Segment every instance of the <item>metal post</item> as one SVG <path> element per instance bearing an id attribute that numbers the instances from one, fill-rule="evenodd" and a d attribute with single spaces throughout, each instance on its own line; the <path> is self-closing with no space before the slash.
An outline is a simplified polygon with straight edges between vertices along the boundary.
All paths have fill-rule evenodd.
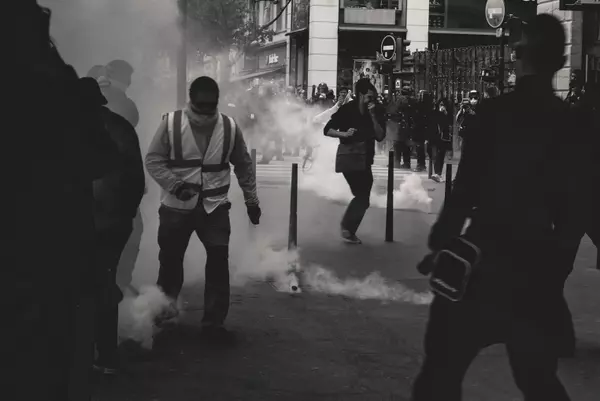
<path id="1" fill-rule="evenodd" d="M 386 223 L 385 242 L 393 242 L 394 233 L 393 230 L 393 215 L 394 193 L 393 195 L 394 187 L 394 150 L 389 150 L 388 169 L 387 195 L 386 216 Z"/>
<path id="2" fill-rule="evenodd" d="M 429 158 L 428 171 L 428 178 L 431 179 L 433 175 L 433 165 L 434 153 L 435 149 L 433 149 L 429 143 L 423 145 L 425 149 L 424 150 L 424 151 Z M 428 151 L 431 147 L 432 151 L 430 152 Z"/>
<path id="3" fill-rule="evenodd" d="M 187 100 L 187 0 L 181 2 L 181 8 L 180 22 L 181 36 L 180 41 L 181 41 L 178 54 L 177 75 L 177 107 L 182 109 L 185 105 Z"/>
<path id="4" fill-rule="evenodd" d="M 498 87 L 500 95 L 504 93 L 504 83 L 505 77 L 504 79 L 505 69 L 505 53 L 506 39 L 505 30 L 507 25 L 506 22 L 501 25 L 502 33 L 500 39 L 500 43 L 499 66 L 499 78 Z"/>
<path id="5" fill-rule="evenodd" d="M 445 197 L 446 201 L 450 197 L 452 189 L 452 171 L 453 165 L 449 163 L 447 164 L 446 165 L 446 170 L 445 191 Z"/>
<path id="6" fill-rule="evenodd" d="M 288 243 L 288 249 L 292 250 L 297 247 L 297 218 L 298 184 L 298 163 L 293 163 L 292 166 L 291 189 L 290 204 L 289 236 Z"/>

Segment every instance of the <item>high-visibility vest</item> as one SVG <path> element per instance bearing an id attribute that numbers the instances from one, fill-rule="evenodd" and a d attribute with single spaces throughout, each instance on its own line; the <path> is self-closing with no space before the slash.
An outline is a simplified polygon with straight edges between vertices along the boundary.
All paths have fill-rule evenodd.
<path id="1" fill-rule="evenodd" d="M 194 209 L 201 200 L 207 213 L 210 213 L 220 205 L 228 200 L 227 196 L 230 186 L 231 171 L 230 166 L 230 158 L 234 145 L 235 122 L 229 117 L 220 113 L 205 153 L 201 153 L 197 145 L 192 128 L 186 115 L 182 110 L 180 110 L 167 114 L 167 128 L 171 151 L 168 166 L 182 181 L 196 185 L 201 189 L 200 194 L 187 201 L 180 200 L 174 195 L 164 190 L 162 191 L 161 202 L 165 206 L 177 209 L 188 210 Z"/>

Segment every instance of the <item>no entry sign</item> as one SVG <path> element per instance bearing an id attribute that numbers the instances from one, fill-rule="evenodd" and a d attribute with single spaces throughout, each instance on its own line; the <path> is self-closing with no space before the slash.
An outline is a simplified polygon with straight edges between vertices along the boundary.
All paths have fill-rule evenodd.
<path id="1" fill-rule="evenodd" d="M 391 35 L 386 35 L 388 36 L 384 37 L 381 43 L 381 52 L 382 58 L 386 61 L 391 61 L 396 53 L 396 39 Z"/>
<path id="2" fill-rule="evenodd" d="M 504 20 L 506 10 L 504 0 L 487 0 L 485 8 L 485 17 L 487 22 L 491 27 L 495 29 L 499 28 L 502 24 Z"/>

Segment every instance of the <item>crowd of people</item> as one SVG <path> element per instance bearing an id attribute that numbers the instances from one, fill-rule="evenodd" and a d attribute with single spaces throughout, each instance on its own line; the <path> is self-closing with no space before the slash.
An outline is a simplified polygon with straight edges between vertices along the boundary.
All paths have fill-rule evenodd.
<path id="1" fill-rule="evenodd" d="M 6 136 L 7 162 L 5 187 L 13 194 L 5 213 L 7 284 L 8 340 L 2 342 L 9 375 L 2 395 L 11 400 L 89 401 L 91 367 L 109 375 L 118 367 L 116 323 L 122 294 L 116 279 L 117 266 L 134 229 L 145 187 L 144 167 L 161 189 L 158 238 L 160 268 L 157 283 L 173 303 L 156 321 L 157 326 L 175 316 L 183 278 L 183 260 L 191 233 L 196 232 L 207 252 L 203 332 L 209 340 L 222 341 L 230 333 L 223 327 L 229 308 L 229 189 L 233 164 L 251 223 L 259 224 L 261 216 L 253 164 L 245 142 L 243 118 L 220 113 L 220 88 L 212 78 L 200 77 L 191 84 L 187 106 L 164 115 L 146 155 L 143 159 L 135 127 L 140 115 L 125 94 L 133 69 L 120 59 L 92 69 L 83 79 L 64 61 L 49 34 L 51 12 L 33 0 L 14 2 L 14 29 L 18 43 L 8 67 L 21 85 L 9 92 L 11 121 L 19 123 L 18 132 Z M 460 283 L 468 283 L 463 298 L 452 300 L 436 294 L 431 307 L 425 340 L 425 359 L 413 389 L 414 401 L 460 401 L 462 381 L 473 359 L 483 348 L 496 343 L 505 343 L 516 383 L 528 401 L 570 399 L 556 374 L 559 358 L 574 356 L 575 332 L 562 288 L 572 269 L 581 238 L 587 233 L 598 247 L 598 192 L 588 182 L 598 182 L 599 94 L 595 86 L 584 89 L 577 79 L 566 103 L 553 93 L 552 77 L 564 64 L 565 33 L 557 18 L 540 14 L 527 25 L 517 51 L 517 84 L 515 92 L 477 103 L 478 93 L 470 95 L 470 106 L 458 112 L 465 144 L 454 187 L 431 231 L 428 244 L 432 253 L 463 254 L 452 246 L 458 237 L 478 250 L 471 275 L 452 270 L 462 261 L 440 266 L 438 257 L 422 273 L 435 275 L 440 269 L 460 276 Z M 370 81 L 357 81 L 355 97 L 339 89 L 337 101 L 323 85 L 310 102 L 329 118 L 321 133 L 340 140 L 335 170 L 344 175 L 354 195 L 341 222 L 341 236 L 347 243 L 360 244 L 356 232 L 368 207 L 376 140 L 382 142 L 386 134 L 386 111 Z M 455 117 L 448 101 L 433 101 L 423 93 L 410 120 L 401 114 L 399 124 L 413 125 L 419 169 L 423 167 L 426 141 L 443 153 L 451 136 L 450 126 Z M 575 153 L 584 170 L 575 176 L 564 167 Z M 53 100 L 26 107 L 37 94 L 51 95 Z M 258 115 L 254 120 L 269 119 L 269 111 Z M 323 124 L 312 117 L 306 124 Z M 295 93 L 282 94 L 292 102 Z"/>

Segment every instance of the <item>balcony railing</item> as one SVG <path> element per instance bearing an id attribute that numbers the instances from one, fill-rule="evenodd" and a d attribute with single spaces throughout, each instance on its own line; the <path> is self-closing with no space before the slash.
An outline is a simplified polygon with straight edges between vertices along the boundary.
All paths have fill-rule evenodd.
<path id="1" fill-rule="evenodd" d="M 343 23 L 348 24 L 384 25 L 396 25 L 396 17 L 397 11 L 401 10 L 402 2 L 398 0 L 342 0 L 340 6 L 343 12 Z"/>

